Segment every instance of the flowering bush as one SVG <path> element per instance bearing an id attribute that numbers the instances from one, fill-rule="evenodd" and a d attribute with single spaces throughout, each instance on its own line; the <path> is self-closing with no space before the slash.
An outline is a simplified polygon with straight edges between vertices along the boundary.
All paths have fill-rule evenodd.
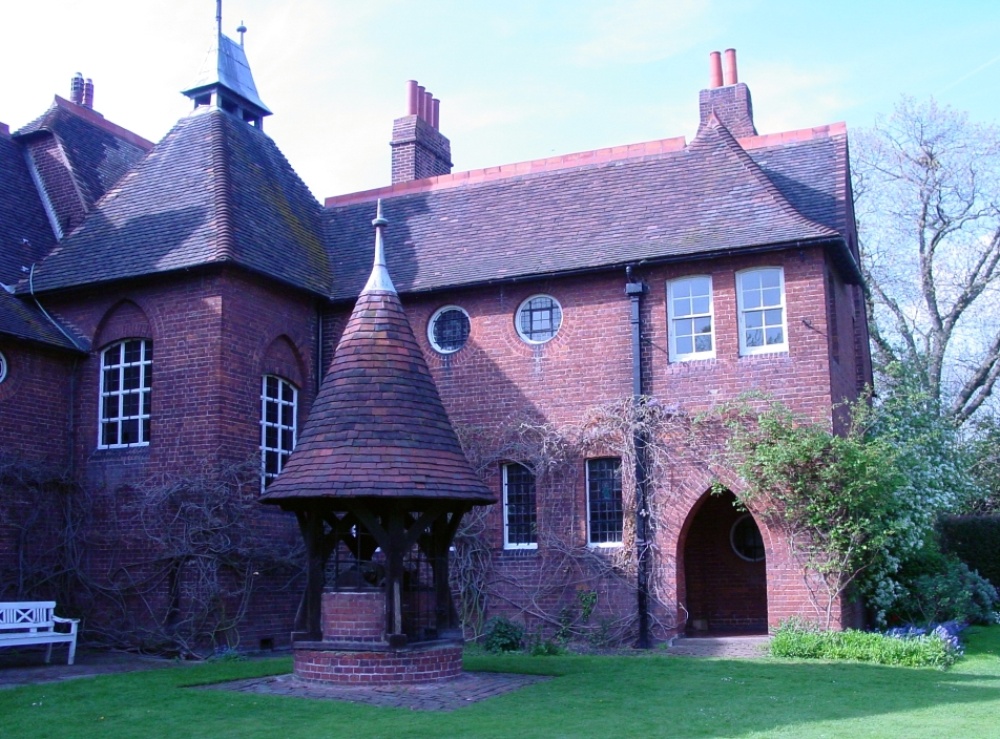
<path id="1" fill-rule="evenodd" d="M 912 667 L 933 667 L 944 669 L 954 664 L 962 655 L 962 649 L 957 637 L 950 634 L 947 629 L 930 633 L 919 629 L 911 631 L 904 630 L 898 635 L 893 635 L 853 630 L 839 631 L 821 630 L 815 626 L 798 620 L 791 619 L 782 623 L 774 633 L 770 645 L 770 654 L 776 657 L 858 661 Z"/>

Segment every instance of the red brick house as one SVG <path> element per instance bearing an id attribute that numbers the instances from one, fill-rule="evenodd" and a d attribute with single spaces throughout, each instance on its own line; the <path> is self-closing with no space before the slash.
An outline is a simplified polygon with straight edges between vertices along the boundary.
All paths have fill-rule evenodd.
<path id="1" fill-rule="evenodd" d="M 261 126 L 269 111 L 258 95 L 242 47 L 219 33 L 214 66 L 186 92 L 195 108 L 155 145 L 109 122 L 93 109 L 93 85 L 75 78 L 71 101 L 58 98 L 39 119 L 15 131 L 0 126 L 0 346 L 0 458 L 5 476 L 18 464 L 65 471 L 61 479 L 94 503 L 79 524 L 90 536 L 71 562 L 92 586 L 93 625 L 99 622 L 102 587 L 144 571 L 144 547 L 121 513 L 143 485 L 260 457 L 261 487 L 279 473 L 295 444 L 350 311 L 369 274 L 375 201 L 384 203 L 388 268 L 452 422 L 484 480 L 498 498 L 467 537 L 489 561 L 480 613 L 513 615 L 546 630 L 582 613 L 634 627 L 637 566 L 650 585 L 639 587 L 656 637 L 689 631 L 760 631 L 790 615 L 814 612 L 806 579 L 781 531 L 734 509 L 731 497 L 709 495 L 713 479 L 741 484 L 712 465 L 710 440 L 669 441 L 638 502 L 614 433 L 592 434 L 597 418 L 636 396 L 656 404 L 676 429 L 684 420 L 749 390 L 767 393 L 800 412 L 833 425 L 833 405 L 856 396 L 871 377 L 844 124 L 760 136 L 754 127 L 749 89 L 736 78 L 735 53 L 711 56 L 711 84 L 700 93 L 701 124 L 692 142 L 674 138 L 452 174 L 449 141 L 440 133 L 438 100 L 412 82 L 408 113 L 394 122 L 392 181 L 382 189 L 315 200 Z M 264 573 L 240 607 L 243 644 L 287 641 L 296 599 L 286 573 Z M 19 493 L 0 516 L 0 563 L 23 555 L 29 529 L 34 561 L 49 562 L 67 525 Z M 126 606 L 163 600 L 168 611 L 184 599 L 186 570 L 182 565 L 134 590 Z M 32 582 L 0 581 L 0 598 L 25 597 L 29 586 L 52 590 L 67 574 L 41 565 Z M 255 523 L 262 540 L 295 538 L 294 525 L 284 513 L 262 506 Z M 634 561 L 645 525 L 650 560 Z"/>

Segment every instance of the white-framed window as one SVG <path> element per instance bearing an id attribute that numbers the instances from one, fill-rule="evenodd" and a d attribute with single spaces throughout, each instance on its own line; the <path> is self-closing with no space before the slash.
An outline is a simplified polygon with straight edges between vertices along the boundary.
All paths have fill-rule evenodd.
<path id="1" fill-rule="evenodd" d="M 99 448 L 115 448 L 148 445 L 150 440 L 151 396 L 152 342 L 146 339 L 128 339 L 113 344 L 104 349 L 101 354 L 99 421 Z"/>
<path id="2" fill-rule="evenodd" d="M 290 381 L 275 375 L 264 375 L 262 379 L 261 406 L 261 461 L 262 485 L 266 487 L 282 470 L 296 443 L 298 389 Z"/>
<path id="3" fill-rule="evenodd" d="M 8 372 L 8 363 L 6 358 L 2 352 L 0 352 L 0 384 L 6 380 Z"/>
<path id="4" fill-rule="evenodd" d="M 733 550 L 741 559 L 751 562 L 758 562 L 765 559 L 765 551 L 763 539 L 756 523 L 750 514 L 745 514 L 734 522 L 730 532 L 730 542 Z"/>
<path id="5" fill-rule="evenodd" d="M 737 292 L 740 338 L 740 354 L 745 355 L 788 351 L 787 337 L 785 295 L 782 267 L 770 267 L 749 270 L 737 273 Z"/>
<path id="6" fill-rule="evenodd" d="M 458 351 L 466 344 L 470 331 L 470 320 L 467 312 L 459 306 L 449 305 L 438 309 L 432 316 L 428 324 L 427 333 L 430 344 L 438 352 L 442 354 L 450 354 Z"/>
<path id="7" fill-rule="evenodd" d="M 504 547 L 508 549 L 537 549 L 537 523 L 535 475 L 525 466 L 518 463 L 503 464 Z"/>
<path id="8" fill-rule="evenodd" d="M 588 545 L 603 547 L 621 545 L 623 537 L 623 508 L 620 458 L 588 459 L 586 464 L 587 482 Z"/>
<path id="9" fill-rule="evenodd" d="M 715 353 L 712 281 L 710 276 L 692 276 L 669 281 L 667 287 L 669 338 L 669 359 L 674 362 L 715 358 Z"/>
<path id="10" fill-rule="evenodd" d="M 561 327 L 562 319 L 562 311 L 560 303 L 548 295 L 541 294 L 530 297 L 519 306 L 515 318 L 515 326 L 520 337 L 529 344 L 540 344 L 548 341 L 555 337 Z"/>

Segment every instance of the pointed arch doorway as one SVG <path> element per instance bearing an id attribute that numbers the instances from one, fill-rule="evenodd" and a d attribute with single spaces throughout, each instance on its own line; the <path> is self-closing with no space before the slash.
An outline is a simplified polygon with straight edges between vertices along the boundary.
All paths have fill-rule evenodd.
<path id="1" fill-rule="evenodd" d="M 720 495 L 705 494 L 692 509 L 682 531 L 679 547 L 683 560 L 683 576 L 682 601 L 688 610 L 686 634 L 690 636 L 767 633 L 767 582 L 765 549 L 758 526 L 750 514 L 735 507 L 735 496 L 727 491 Z"/>

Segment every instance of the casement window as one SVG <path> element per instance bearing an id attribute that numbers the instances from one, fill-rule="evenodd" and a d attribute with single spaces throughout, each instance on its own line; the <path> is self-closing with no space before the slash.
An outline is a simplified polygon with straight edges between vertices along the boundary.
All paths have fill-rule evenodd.
<path id="1" fill-rule="evenodd" d="M 469 317 L 465 310 L 457 306 L 452 305 L 443 307 L 434 313 L 428 324 L 428 339 L 433 348 L 441 354 L 450 354 L 458 351 L 466 344 L 470 331 L 470 322 Z"/>
<path id="2" fill-rule="evenodd" d="M 712 284 L 711 276 L 693 276 L 674 280 L 667 284 L 669 339 L 669 359 L 674 362 L 715 358 L 715 353 Z"/>
<path id="3" fill-rule="evenodd" d="M 537 548 L 537 541 L 536 487 L 534 474 L 524 464 L 510 463 L 503 465 L 504 547 L 508 549 L 527 548 Z"/>
<path id="4" fill-rule="evenodd" d="M 536 295 L 524 301 L 517 310 L 515 321 L 517 332 L 524 341 L 530 344 L 540 344 L 551 340 L 558 332 L 562 322 L 562 312 L 560 304 L 552 297 L 547 295 Z"/>
<path id="5" fill-rule="evenodd" d="M 144 339 L 129 339 L 108 346 L 101 353 L 99 428 L 99 448 L 115 448 L 148 445 L 150 440 L 152 341 Z"/>
<path id="6" fill-rule="evenodd" d="M 586 464 L 587 482 L 588 544 L 595 546 L 615 546 L 622 544 L 623 532 L 623 512 L 621 470 L 621 460 L 618 458 L 588 459 Z"/>
<path id="7" fill-rule="evenodd" d="M 737 292 L 740 338 L 740 354 L 746 355 L 787 351 L 786 311 L 783 272 L 782 268 L 760 268 L 737 273 Z"/>
<path id="8" fill-rule="evenodd" d="M 291 382 L 275 375 L 264 375 L 262 379 L 261 406 L 261 449 L 262 485 L 265 486 L 281 472 L 296 443 L 297 414 L 297 404 L 298 390 Z"/>

